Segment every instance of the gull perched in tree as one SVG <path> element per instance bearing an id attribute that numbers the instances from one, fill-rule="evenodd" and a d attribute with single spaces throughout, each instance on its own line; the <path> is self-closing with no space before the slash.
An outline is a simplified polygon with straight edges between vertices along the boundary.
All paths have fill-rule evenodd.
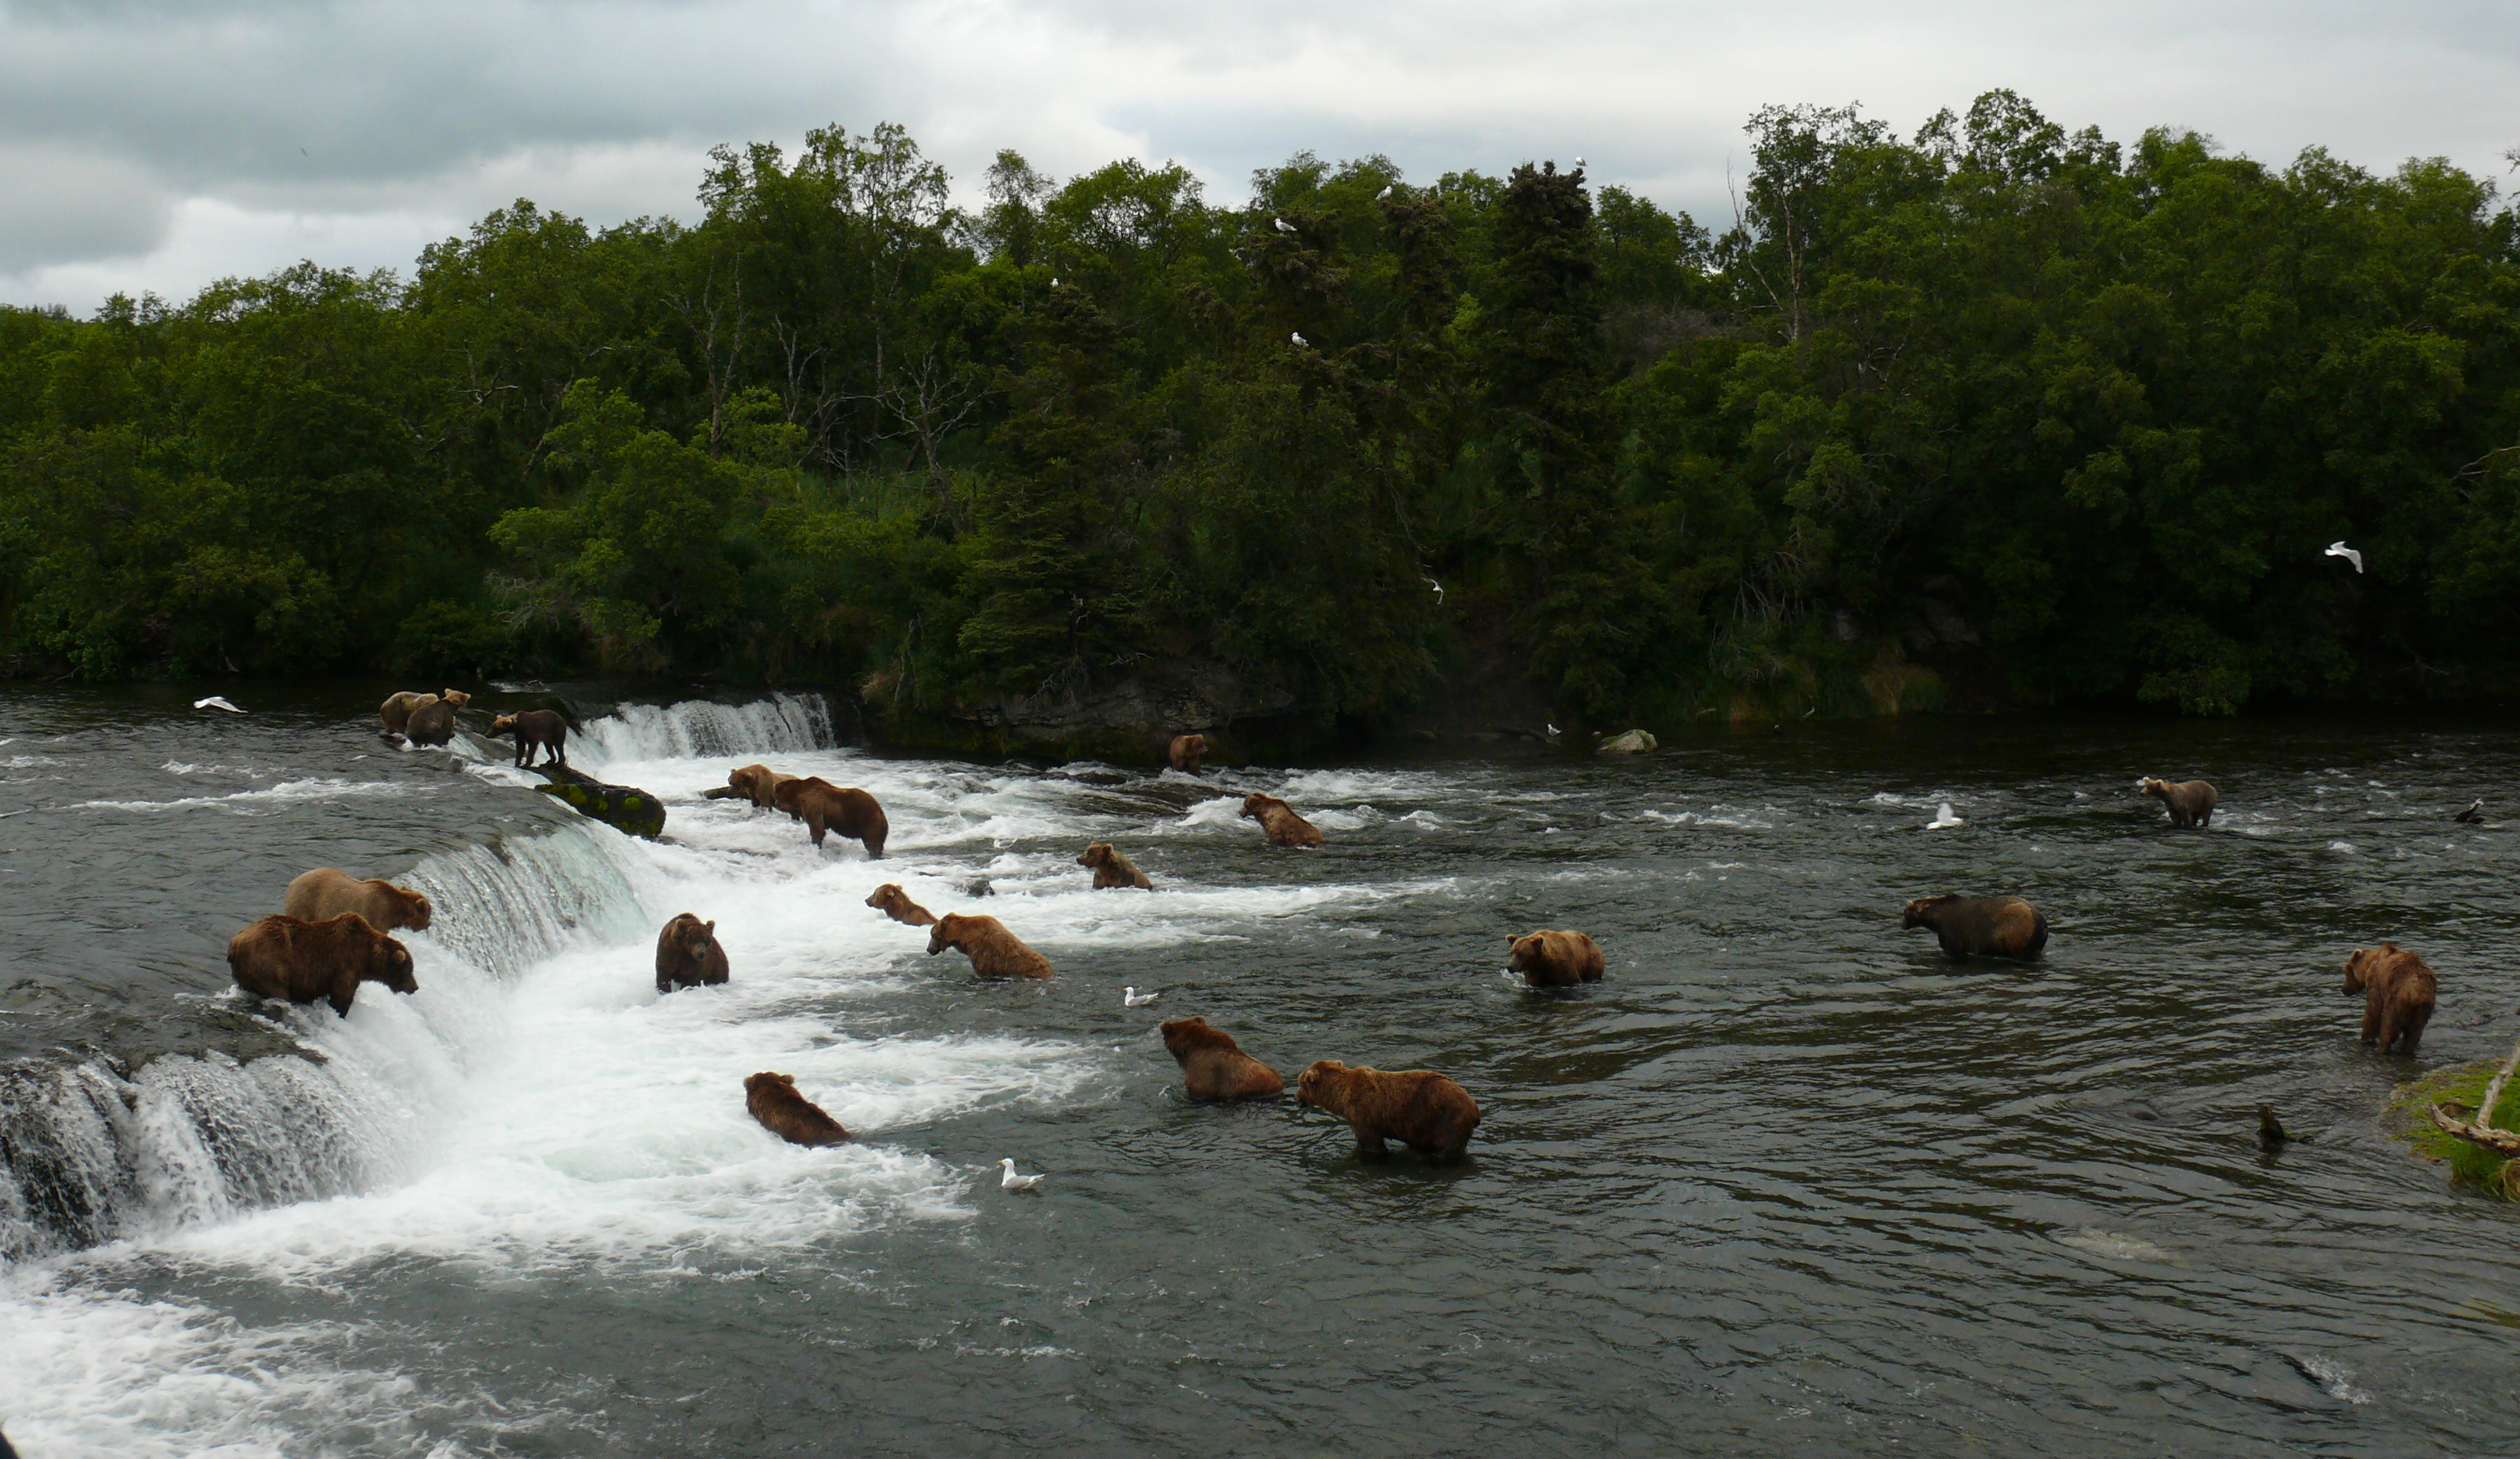
<path id="1" fill-rule="evenodd" d="M 222 697 L 212 696 L 195 702 L 194 706 L 195 709 L 215 708 L 234 713 L 247 712 Z"/>
<path id="2" fill-rule="evenodd" d="M 1289 334 L 1293 344 L 1298 347 L 1308 347 L 1308 342 L 1298 332 Z"/>
<path id="3" fill-rule="evenodd" d="M 2340 540 L 2329 545 L 2323 555 L 2342 558 L 2350 561 L 2359 574 L 2363 570 L 2362 557 L 2359 550 L 2348 548 L 2344 541 Z"/>
<path id="4" fill-rule="evenodd" d="M 1377 193 L 1374 201 L 1379 202 L 1387 200 L 1391 197 L 1394 190 L 1391 185 L 1387 185 Z"/>
<path id="5" fill-rule="evenodd" d="M 1021 1175 L 1016 1173 L 1014 1162 L 1010 1158 L 1001 1161 L 1002 1170 L 1002 1188 L 1011 1191 L 1030 1190 L 1045 1178 L 1044 1174 Z"/>
<path id="6" fill-rule="evenodd" d="M 1440 608 L 1444 600 L 1444 589 L 1439 581 L 1431 577 L 1421 576 L 1421 580 L 1429 584 Z"/>
<path id="7" fill-rule="evenodd" d="M 1280 234 L 1290 235 L 1294 234 L 1296 230 L 1282 218 L 1273 218 L 1274 226 Z"/>

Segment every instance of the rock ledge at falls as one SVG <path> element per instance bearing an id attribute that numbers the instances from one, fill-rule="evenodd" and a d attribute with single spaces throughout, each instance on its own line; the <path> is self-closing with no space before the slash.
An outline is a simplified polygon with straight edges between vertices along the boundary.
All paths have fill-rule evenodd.
<path id="1" fill-rule="evenodd" d="M 566 766 L 543 765 L 529 767 L 552 783 L 536 788 L 594 819 L 601 820 L 628 834 L 654 841 L 661 834 L 665 819 L 664 805 L 655 796 L 641 789 L 604 783 Z"/>

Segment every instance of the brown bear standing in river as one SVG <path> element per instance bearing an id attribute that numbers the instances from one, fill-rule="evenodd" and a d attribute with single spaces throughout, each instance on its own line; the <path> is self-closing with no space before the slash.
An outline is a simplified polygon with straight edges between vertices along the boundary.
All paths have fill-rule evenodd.
<path id="1" fill-rule="evenodd" d="M 1055 974 L 1047 959 L 1017 938 L 993 917 L 948 913 L 933 924 L 927 949 L 931 957 L 950 947 L 965 952 L 976 976 L 986 979 L 1049 979 Z"/>
<path id="2" fill-rule="evenodd" d="M 1531 986 L 1564 985 L 1602 980 L 1605 964 L 1599 947 L 1588 935 L 1574 932 L 1543 931 L 1510 939 L 1509 968 L 1523 975 Z"/>
<path id="3" fill-rule="evenodd" d="M 936 917 L 910 898 L 899 884 L 884 884 L 866 899 L 866 904 L 882 912 L 896 922 L 912 926 L 931 926 L 937 922 Z"/>
<path id="4" fill-rule="evenodd" d="M 430 924 L 433 908 L 427 897 L 380 879 L 356 880 L 334 868 L 320 868 L 301 874 L 289 885 L 284 899 L 284 914 L 306 921 L 321 922 L 344 913 L 357 914 L 378 931 L 426 930 Z"/>
<path id="5" fill-rule="evenodd" d="M 1095 869 L 1093 887 L 1097 889 L 1152 889 L 1151 882 L 1133 862 L 1109 843 L 1091 843 L 1077 859 L 1078 864 Z"/>
<path id="6" fill-rule="evenodd" d="M 1196 1101 L 1225 1101 L 1276 1097 L 1283 1092 L 1283 1080 L 1272 1068 L 1240 1051 L 1232 1035 L 1208 1026 L 1201 1017 L 1163 1023 L 1159 1027 L 1166 1047 L 1182 1069 L 1187 1096 Z"/>
<path id="7" fill-rule="evenodd" d="M 564 748 L 569 728 L 566 718 L 556 710 L 536 709 L 496 716 L 490 728 L 493 736 L 513 734 L 517 748 L 515 767 L 530 768 L 537 749 L 547 752 L 548 761 L 565 767 Z"/>
<path id="8" fill-rule="evenodd" d="M 668 992 L 691 986 L 727 983 L 731 966 L 722 947 L 714 937 L 714 921 L 704 923 L 687 911 L 669 920 L 660 931 L 655 953 L 655 981 L 658 992 Z"/>
<path id="9" fill-rule="evenodd" d="M 401 994 L 417 990 L 411 955 L 403 944 L 374 928 L 359 914 L 346 913 L 319 922 L 283 915 L 262 918 L 234 935 L 226 952 L 234 980 L 248 993 L 301 1004 L 327 998 L 338 1016 L 347 1017 L 361 981 L 377 981 Z"/>
<path id="10" fill-rule="evenodd" d="M 413 745 L 442 747 L 451 741 L 456 724 L 455 711 L 469 705 L 470 695 L 450 688 L 445 695 L 414 708 L 404 726 L 404 735 Z"/>
<path id="11" fill-rule="evenodd" d="M 441 696 L 418 692 L 406 691 L 389 696 L 381 706 L 379 719 L 383 731 L 395 734 L 403 733 L 413 712 L 420 708 L 437 702 Z M 448 694 L 457 693 L 449 689 Z"/>
<path id="12" fill-rule="evenodd" d="M 1323 844 L 1324 837 L 1318 829 L 1292 810 L 1284 800 L 1259 794 L 1253 794 L 1246 797 L 1239 813 L 1241 817 L 1259 819 L 1270 843 L 1280 846 L 1313 847 Z"/>
<path id="13" fill-rule="evenodd" d="M 792 1075 L 762 1071 L 745 1077 L 746 1108 L 761 1125 L 789 1143 L 813 1148 L 849 1142 L 853 1137 L 840 1123 L 795 1090 Z"/>
<path id="14" fill-rule="evenodd" d="M 2380 947 L 2358 950 L 2349 957 L 2344 969 L 2344 993 L 2366 995 L 2361 1040 L 2386 1054 L 2403 1037 L 2403 1053 L 2413 1056 L 2436 1006 L 2437 977 L 2420 956 L 2385 941 Z"/>
<path id="15" fill-rule="evenodd" d="M 2048 939 L 2048 926 L 2042 914 L 2018 896 L 1976 898 L 1948 893 L 1912 901 L 1904 910 L 1903 931 L 1924 926 L 1936 932 L 1944 955 L 1954 958 L 1984 956 L 2019 959 L 2037 958 Z"/>
<path id="16" fill-rule="evenodd" d="M 2207 828 L 2220 799 L 2216 787 L 2202 780 L 2173 783 L 2147 777 L 2140 782 L 2140 794 L 2162 800 L 2167 808 L 2170 821 L 2176 828 Z"/>
<path id="17" fill-rule="evenodd" d="M 1189 734 L 1174 737 L 1169 746 L 1168 756 L 1172 769 L 1194 775 L 1200 772 L 1202 758 L 1208 748 L 1207 740 L 1202 734 Z"/>
<path id="18" fill-rule="evenodd" d="M 888 822 L 878 799 L 862 789 L 836 787 L 817 776 L 781 782 L 774 790 L 775 804 L 807 824 L 814 845 L 822 847 L 827 832 L 835 832 L 844 839 L 860 839 L 870 859 L 880 859 L 888 833 Z"/>
<path id="19" fill-rule="evenodd" d="M 1324 1060 L 1312 1064 L 1298 1079 L 1298 1104 L 1321 1108 L 1349 1121 L 1362 1157 L 1377 1158 L 1386 1154 L 1385 1139 L 1394 1139 L 1440 1162 L 1460 1158 L 1482 1116 L 1474 1100 L 1455 1081 L 1439 1072 L 1423 1070 L 1389 1072 Z"/>
<path id="20" fill-rule="evenodd" d="M 777 808 L 776 792 L 781 785 L 793 781 L 798 778 L 777 772 L 764 765 L 756 763 L 728 771 L 728 788 L 707 792 L 709 798 L 744 798 L 756 808 Z"/>

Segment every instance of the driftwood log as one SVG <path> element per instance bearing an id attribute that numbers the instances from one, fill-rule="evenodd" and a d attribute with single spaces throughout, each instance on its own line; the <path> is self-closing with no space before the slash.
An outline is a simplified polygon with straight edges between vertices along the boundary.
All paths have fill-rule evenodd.
<path id="1" fill-rule="evenodd" d="M 2487 1123 L 2520 1062 L 2520 1044 L 2516 1044 L 2483 1093 L 2478 1109 L 2471 1114 L 2452 1102 L 2435 1103 L 2430 1112 L 2434 1125 L 2451 1135 L 2504 1157 L 2520 1158 L 2520 1131 L 2498 1129 Z"/>

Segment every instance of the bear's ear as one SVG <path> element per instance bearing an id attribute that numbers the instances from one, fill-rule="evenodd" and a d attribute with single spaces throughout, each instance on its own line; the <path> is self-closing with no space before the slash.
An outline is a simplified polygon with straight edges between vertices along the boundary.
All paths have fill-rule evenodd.
<path id="1" fill-rule="evenodd" d="M 703 924 L 703 932 L 713 935 L 715 926 L 714 919 Z"/>

